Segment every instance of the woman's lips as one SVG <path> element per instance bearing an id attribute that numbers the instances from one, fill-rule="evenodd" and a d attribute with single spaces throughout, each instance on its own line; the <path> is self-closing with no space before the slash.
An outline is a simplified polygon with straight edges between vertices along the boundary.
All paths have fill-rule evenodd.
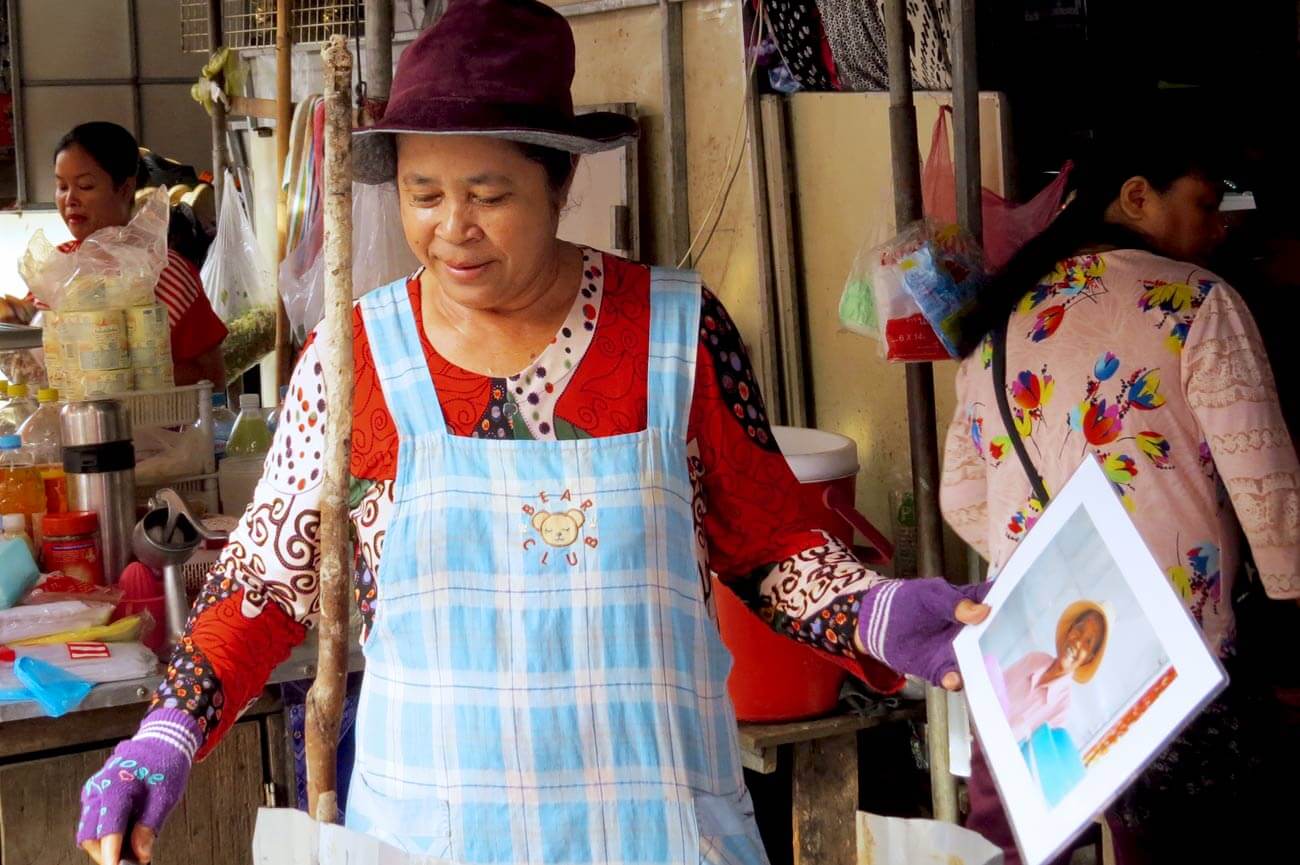
<path id="1" fill-rule="evenodd" d="M 459 280 L 471 280 L 482 274 L 490 262 L 478 263 L 479 264 L 467 263 L 453 263 L 444 261 L 442 264 L 450 276 Z"/>

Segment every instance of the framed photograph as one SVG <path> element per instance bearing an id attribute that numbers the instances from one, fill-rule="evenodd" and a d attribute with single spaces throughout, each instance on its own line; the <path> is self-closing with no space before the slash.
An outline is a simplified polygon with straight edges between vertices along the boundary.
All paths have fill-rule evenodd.
<path id="1" fill-rule="evenodd" d="M 955 644 L 970 714 L 1026 865 L 1038 865 L 1055 856 L 1107 806 L 1226 683 L 1226 675 L 1202 637 L 1201 632 L 1149 552 L 1100 466 L 1089 458 L 1060 491 L 999 573 L 986 601 L 993 609 L 984 623 L 964 629 Z"/>

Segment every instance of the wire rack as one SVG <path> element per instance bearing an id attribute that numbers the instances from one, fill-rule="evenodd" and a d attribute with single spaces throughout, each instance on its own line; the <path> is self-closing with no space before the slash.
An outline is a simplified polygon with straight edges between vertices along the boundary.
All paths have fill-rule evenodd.
<path id="1" fill-rule="evenodd" d="M 363 3 L 359 0 L 290 0 L 290 37 L 295 44 L 320 44 L 336 33 L 352 39 L 364 23 Z M 276 0 L 222 0 L 222 41 L 225 46 L 238 49 L 274 46 L 276 35 Z M 207 53 L 210 49 L 208 26 L 208 0 L 180 0 L 181 48 L 186 52 Z"/>

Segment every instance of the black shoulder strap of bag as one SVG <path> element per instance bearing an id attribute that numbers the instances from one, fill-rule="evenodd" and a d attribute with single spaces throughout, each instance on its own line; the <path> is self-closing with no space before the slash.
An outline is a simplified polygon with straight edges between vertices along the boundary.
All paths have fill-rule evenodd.
<path id="1" fill-rule="evenodd" d="M 1050 499 L 1040 474 L 1031 461 L 1022 438 L 1017 429 L 1011 410 L 1007 394 L 1006 377 L 1006 346 L 1007 328 L 1005 322 L 992 332 L 992 373 L 996 399 L 1001 418 L 1013 447 L 1038 501 L 1045 507 Z"/>

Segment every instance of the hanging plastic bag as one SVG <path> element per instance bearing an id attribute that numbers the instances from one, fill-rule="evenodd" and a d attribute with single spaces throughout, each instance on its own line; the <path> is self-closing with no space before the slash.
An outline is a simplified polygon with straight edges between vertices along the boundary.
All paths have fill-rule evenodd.
<path id="1" fill-rule="evenodd" d="M 401 223 L 397 191 L 394 183 L 375 184 L 353 184 L 353 226 L 365 228 L 353 232 L 353 299 L 413 272 L 419 264 L 406 242 Z M 301 343 L 323 318 L 323 212 L 318 208 L 303 239 L 281 264 L 279 285 L 295 341 Z"/>
<path id="2" fill-rule="evenodd" d="M 1028 241 L 1045 229 L 1061 207 L 1073 166 L 1067 161 L 1055 179 L 1024 205 L 1016 205 L 986 187 L 982 190 L 983 242 L 985 264 L 991 272 L 999 269 Z M 925 215 L 942 223 L 955 223 L 957 218 L 955 173 L 948 140 L 947 116 L 952 107 L 942 106 L 933 130 L 930 151 L 922 169 L 922 189 Z"/>
<path id="3" fill-rule="evenodd" d="M 905 228 L 899 235 L 858 255 L 841 300 L 841 320 L 845 320 L 846 305 L 857 304 L 849 311 L 858 316 L 850 329 L 881 339 L 884 357 L 895 362 L 941 361 L 961 356 L 970 340 L 963 330 L 963 322 L 972 307 L 984 276 L 979 248 L 972 238 L 957 226 L 940 224 L 932 220 L 921 220 Z"/>
<path id="4" fill-rule="evenodd" d="M 243 198 L 231 173 L 227 170 L 218 220 L 217 234 L 209 249 L 200 274 L 205 292 L 215 312 L 227 325 L 229 333 L 222 347 L 227 374 L 233 380 L 274 349 L 276 312 L 274 306 L 275 293 L 270 272 L 264 263 Z"/>
<path id="5" fill-rule="evenodd" d="M 19 262 L 19 271 L 34 297 L 46 306 L 61 313 L 144 306 L 154 303 L 154 289 L 167 261 L 167 241 L 170 212 L 168 190 L 161 186 L 146 198 L 127 225 L 99 229 L 69 253 L 60 252 L 38 228 Z"/>

